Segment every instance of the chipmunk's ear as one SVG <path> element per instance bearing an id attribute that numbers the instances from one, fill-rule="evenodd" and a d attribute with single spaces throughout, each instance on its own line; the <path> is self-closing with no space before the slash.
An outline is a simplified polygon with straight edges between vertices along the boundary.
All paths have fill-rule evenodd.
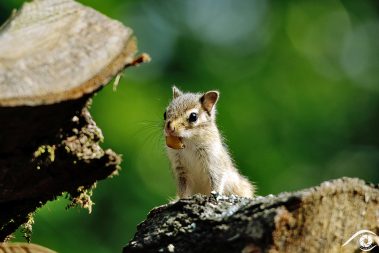
<path id="1" fill-rule="evenodd" d="M 184 94 L 183 93 L 183 92 L 179 90 L 176 86 L 174 86 L 172 87 L 173 97 L 174 99 Z"/>
<path id="2" fill-rule="evenodd" d="M 211 112 L 214 106 L 217 102 L 219 97 L 219 92 L 217 91 L 207 91 L 200 99 L 200 101 L 204 109 L 209 113 Z"/>

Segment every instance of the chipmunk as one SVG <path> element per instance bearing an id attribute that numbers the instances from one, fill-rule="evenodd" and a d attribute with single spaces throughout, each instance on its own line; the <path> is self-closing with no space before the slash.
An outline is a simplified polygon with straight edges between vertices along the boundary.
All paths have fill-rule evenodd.
<path id="1" fill-rule="evenodd" d="M 216 110 L 215 106 L 219 97 L 219 91 L 209 91 L 203 94 L 197 93 L 184 93 L 174 86 L 172 89 L 173 95 L 173 99 L 164 112 L 164 133 L 166 137 L 167 151 L 177 186 L 177 193 L 180 198 L 189 197 L 197 193 L 208 195 L 213 191 L 226 195 L 234 194 L 240 196 L 252 198 L 254 194 L 255 188 L 248 180 L 238 172 L 231 158 L 225 145 L 215 122 Z"/>

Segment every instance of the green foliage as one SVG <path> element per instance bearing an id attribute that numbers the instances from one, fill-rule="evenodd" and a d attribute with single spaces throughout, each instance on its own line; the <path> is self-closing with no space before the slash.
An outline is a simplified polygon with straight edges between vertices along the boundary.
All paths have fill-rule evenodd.
<path id="1" fill-rule="evenodd" d="M 379 178 L 379 93 L 378 68 L 379 64 L 378 29 L 378 8 L 373 1 L 303 1 L 223 0 L 219 1 L 183 0 L 161 1 L 87 1 L 83 2 L 133 28 L 138 38 L 139 49 L 150 54 L 153 62 L 126 71 L 115 93 L 109 85 L 93 99 L 92 113 L 105 138 L 104 146 L 123 154 L 123 169 L 117 177 L 99 183 L 92 198 L 95 203 L 91 216 L 85 210 L 75 209 L 65 210 L 67 202 L 62 199 L 49 204 L 37 212 L 32 241 L 62 252 L 121 252 L 121 248 L 132 236 L 138 223 L 143 220 L 150 209 L 166 202 L 175 195 L 175 191 L 165 152 L 161 127 L 164 109 L 171 97 L 171 87 L 174 83 L 183 90 L 193 91 L 220 90 L 221 96 L 218 105 L 218 122 L 238 166 L 257 186 L 259 195 L 295 190 L 319 184 L 323 180 L 345 176 L 359 177 L 378 184 Z M 12 9 L 17 1 L 2 1 L 0 6 Z"/>

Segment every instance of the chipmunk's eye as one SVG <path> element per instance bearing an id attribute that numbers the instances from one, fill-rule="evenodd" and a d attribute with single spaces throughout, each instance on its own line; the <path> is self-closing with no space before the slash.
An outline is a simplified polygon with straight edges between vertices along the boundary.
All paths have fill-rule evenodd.
<path id="1" fill-rule="evenodd" d="M 164 120 L 168 119 L 167 118 L 167 114 L 165 110 L 163 117 L 164 117 Z"/>
<path id="2" fill-rule="evenodd" d="M 193 112 L 192 112 L 189 117 L 188 120 L 190 120 L 188 121 L 192 123 L 197 121 L 198 117 L 197 113 Z"/>

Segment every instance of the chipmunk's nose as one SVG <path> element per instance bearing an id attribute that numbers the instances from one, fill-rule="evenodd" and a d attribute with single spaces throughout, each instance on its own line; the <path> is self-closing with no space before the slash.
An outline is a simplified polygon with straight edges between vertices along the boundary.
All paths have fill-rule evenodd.
<path id="1" fill-rule="evenodd" d="M 175 127 L 172 127 L 172 122 L 170 121 L 168 121 L 166 125 L 166 129 L 167 133 L 173 133 L 175 131 Z"/>

